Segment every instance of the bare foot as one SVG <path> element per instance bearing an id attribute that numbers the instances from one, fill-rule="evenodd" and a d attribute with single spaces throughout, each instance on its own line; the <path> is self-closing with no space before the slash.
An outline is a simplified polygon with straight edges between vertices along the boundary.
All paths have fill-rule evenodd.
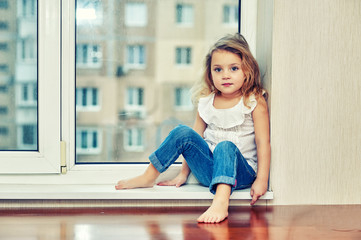
<path id="1" fill-rule="evenodd" d="M 144 188 L 153 187 L 155 183 L 155 179 L 147 179 L 144 175 L 137 176 L 137 177 L 125 180 L 120 180 L 115 187 L 115 189 L 119 190 L 124 189 Z"/>
<path id="2" fill-rule="evenodd" d="M 143 174 L 133 178 L 125 180 L 120 180 L 115 187 L 116 190 L 126 189 L 143 188 L 153 187 L 155 183 L 155 181 L 160 174 L 156 168 L 150 163 L 149 165 Z"/>
<path id="3" fill-rule="evenodd" d="M 198 222 L 211 223 L 217 223 L 221 222 L 227 218 L 228 216 L 228 205 L 229 205 L 228 201 L 221 201 L 214 199 L 211 206 L 197 219 Z"/>

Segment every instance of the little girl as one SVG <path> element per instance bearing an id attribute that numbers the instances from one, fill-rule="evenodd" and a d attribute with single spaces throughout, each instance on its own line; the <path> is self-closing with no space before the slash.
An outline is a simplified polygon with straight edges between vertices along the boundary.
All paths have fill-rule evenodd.
<path id="1" fill-rule="evenodd" d="M 251 206 L 267 191 L 270 162 L 270 151 L 269 120 L 267 104 L 264 95 L 266 95 L 261 85 L 259 67 L 249 48 L 248 44 L 242 35 L 236 34 L 227 36 L 217 41 L 206 57 L 204 76 L 201 83 L 193 88 L 193 98 L 198 104 L 198 112 L 193 129 L 182 125 L 174 128 L 156 151 L 149 156 L 150 163 L 143 175 L 127 180 L 122 180 L 117 183 L 116 189 L 126 189 L 146 187 L 152 187 L 160 173 L 164 172 L 182 154 L 184 159 L 180 173 L 172 180 L 158 183 L 158 185 L 168 186 L 172 185 L 179 187 L 186 183 L 190 171 L 202 185 L 208 186 L 211 192 L 215 195 L 211 206 L 198 218 L 198 222 L 217 223 L 227 218 L 230 195 L 236 189 L 241 189 L 251 187 Z"/>

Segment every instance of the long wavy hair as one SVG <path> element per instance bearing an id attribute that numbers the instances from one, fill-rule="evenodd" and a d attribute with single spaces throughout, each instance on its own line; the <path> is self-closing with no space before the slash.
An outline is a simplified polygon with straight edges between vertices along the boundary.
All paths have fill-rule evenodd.
<path id="1" fill-rule="evenodd" d="M 250 51 L 249 46 L 245 38 L 241 34 L 237 33 L 233 35 L 230 34 L 218 40 L 210 49 L 205 59 L 205 67 L 204 71 L 203 78 L 194 85 L 192 89 L 192 99 L 193 103 L 197 104 L 199 98 L 206 96 L 213 92 L 216 94 L 220 94 L 219 90 L 215 88 L 211 73 L 211 68 L 212 56 L 215 51 L 224 50 L 238 55 L 241 59 L 241 68 L 245 76 L 244 82 L 240 90 L 242 95 L 245 106 L 248 106 L 249 100 L 249 96 L 254 94 L 257 99 L 264 94 L 267 99 L 267 93 L 262 87 L 259 66 L 257 62 Z"/>

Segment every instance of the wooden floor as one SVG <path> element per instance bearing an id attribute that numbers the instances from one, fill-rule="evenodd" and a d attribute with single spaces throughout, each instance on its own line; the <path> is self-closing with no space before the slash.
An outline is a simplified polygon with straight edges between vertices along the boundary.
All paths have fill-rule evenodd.
<path id="1" fill-rule="evenodd" d="M 195 220 L 206 208 L 186 208 L 182 207 L 174 208 L 123 208 L 59 209 L 0 210 L 0 240 L 33 240 L 37 239 L 66 240 L 74 239 L 83 240 L 98 240 L 127 239 L 134 240 L 149 239 L 153 240 L 178 239 L 196 240 L 207 239 L 272 239 L 281 240 L 298 239 L 303 240 L 322 239 L 361 240 L 361 205 L 354 205 L 346 206 L 284 206 L 262 207 L 231 207 L 229 218 L 218 224 L 198 224 Z"/>

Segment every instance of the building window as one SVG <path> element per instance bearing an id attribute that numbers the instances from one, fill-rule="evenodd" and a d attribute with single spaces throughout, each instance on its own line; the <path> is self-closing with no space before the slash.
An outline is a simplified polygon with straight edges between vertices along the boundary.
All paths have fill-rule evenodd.
<path id="1" fill-rule="evenodd" d="M 144 107 L 144 90 L 143 88 L 133 87 L 129 87 L 127 90 L 127 99 L 126 104 L 127 102 L 126 109 L 129 110 L 142 110 Z"/>
<path id="2" fill-rule="evenodd" d="M 37 127 L 36 125 L 32 125 L 28 124 L 30 125 L 22 125 L 22 133 L 21 131 L 22 137 L 22 144 L 25 145 L 29 145 L 31 146 L 36 144 L 37 139 Z"/>
<path id="3" fill-rule="evenodd" d="M 94 44 L 77 44 L 76 51 L 76 61 L 77 67 L 84 67 L 97 68 L 101 67 L 102 63 L 101 61 L 102 55 L 102 51 L 100 45 Z"/>
<path id="4" fill-rule="evenodd" d="M 176 50 L 176 64 L 179 65 L 190 65 L 191 63 L 191 59 L 192 49 L 189 47 L 177 47 Z"/>
<path id="5" fill-rule="evenodd" d="M 88 128 L 77 128 L 76 133 L 76 144 L 77 154 L 97 154 L 101 152 L 101 131 L 96 129 Z"/>
<path id="6" fill-rule="evenodd" d="M 9 26 L 8 22 L 4 21 L 0 21 L 0 30 L 8 30 Z"/>
<path id="7" fill-rule="evenodd" d="M 0 9 L 8 9 L 8 0 L 0 0 Z"/>
<path id="8" fill-rule="evenodd" d="M 238 15 L 239 15 L 238 11 L 238 6 L 236 5 L 224 5 L 223 10 L 223 23 L 227 24 L 228 25 L 238 25 Z"/>
<path id="9" fill-rule="evenodd" d="M 98 25 L 102 24 L 103 20 L 103 14 L 102 1 L 97 1 L 81 0 L 77 0 L 76 9 L 76 21 L 77 25 Z"/>
<path id="10" fill-rule="evenodd" d="M 9 129 L 6 127 L 0 127 L 0 135 L 5 136 L 7 136 L 9 132 Z"/>
<path id="11" fill-rule="evenodd" d="M 139 67 L 143 68 L 145 65 L 145 47 L 142 45 L 129 45 L 131 46 L 127 46 L 127 66 L 131 68 L 135 68 Z"/>
<path id="12" fill-rule="evenodd" d="M 0 85 L 0 93 L 7 93 L 8 91 L 8 86 L 6 85 Z"/>
<path id="13" fill-rule="evenodd" d="M 7 73 L 8 73 L 9 69 L 9 66 L 6 64 L 0 64 L 0 72 Z"/>
<path id="14" fill-rule="evenodd" d="M 37 103 L 37 84 L 35 83 L 24 83 L 20 85 L 20 104 L 31 105 L 36 105 Z"/>
<path id="15" fill-rule="evenodd" d="M 79 110 L 86 111 L 90 111 L 99 110 L 99 91 L 97 88 L 93 88 L 89 87 L 85 88 L 78 87 L 76 90 L 76 109 Z"/>
<path id="16" fill-rule="evenodd" d="M 125 25 L 128 27 L 143 27 L 147 25 L 147 5 L 144 3 L 132 2 L 128 2 L 130 3 L 126 3 L 125 10 Z"/>
<path id="17" fill-rule="evenodd" d="M 4 106 L 0 106 L 0 114 L 3 115 L 8 113 L 8 107 Z"/>
<path id="18" fill-rule="evenodd" d="M 177 4 L 176 7 L 176 22 L 177 24 L 186 25 L 193 25 L 194 19 L 194 13 L 193 6 L 189 4 Z"/>
<path id="19" fill-rule="evenodd" d="M 36 16 L 37 10 L 37 0 L 22 0 L 18 2 L 21 2 L 20 6 L 21 10 L 22 17 L 32 17 Z"/>
<path id="20" fill-rule="evenodd" d="M 20 42 L 20 47 L 21 59 L 24 60 L 34 60 L 38 57 L 36 56 L 37 52 L 36 51 L 37 47 L 36 45 L 37 43 L 35 39 L 28 38 L 26 39 L 21 39 Z"/>
<path id="21" fill-rule="evenodd" d="M 9 50 L 8 45 L 8 43 L 0 42 L 0 51 L 8 51 Z"/>
<path id="22" fill-rule="evenodd" d="M 190 90 L 188 87 L 178 87 L 176 88 L 175 89 L 175 109 L 178 110 L 191 110 L 193 109 L 193 105 L 191 101 L 191 97 Z"/>
<path id="23" fill-rule="evenodd" d="M 124 147 L 126 151 L 143 151 L 144 149 L 144 129 L 142 128 L 130 128 L 125 130 L 124 139 Z"/>

